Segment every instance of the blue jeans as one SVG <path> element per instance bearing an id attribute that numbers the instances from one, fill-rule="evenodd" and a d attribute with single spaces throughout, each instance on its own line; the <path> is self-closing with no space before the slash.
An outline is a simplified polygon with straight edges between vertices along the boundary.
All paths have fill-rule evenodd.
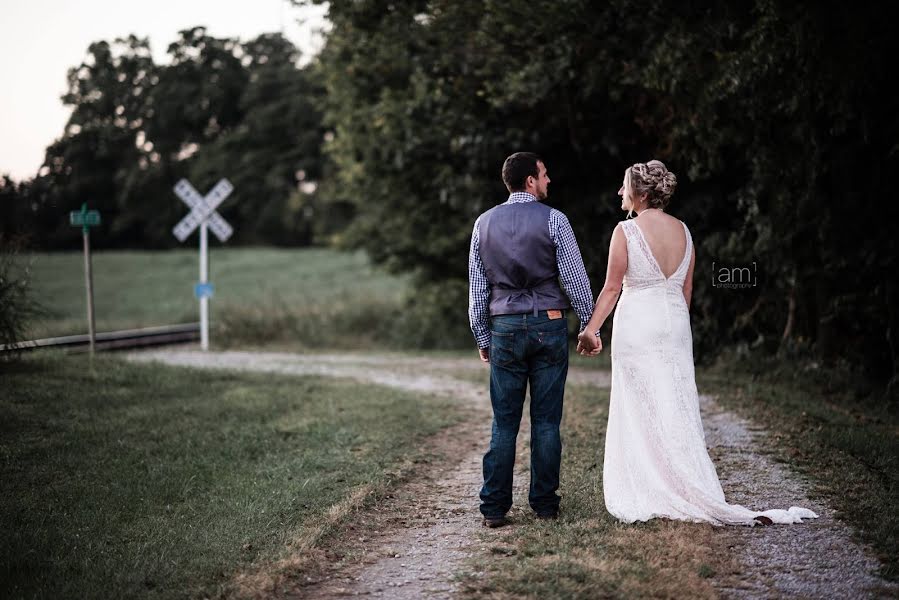
<path id="1" fill-rule="evenodd" d="M 482 514 L 488 517 L 503 516 L 511 507 L 516 440 L 521 420 L 527 386 L 530 382 L 531 458 L 531 477 L 528 503 L 539 515 L 558 513 L 560 498 L 556 493 L 558 488 L 562 446 L 560 432 L 564 391 L 568 368 L 567 318 L 550 319 L 545 311 L 540 311 L 536 317 L 531 313 L 491 317 L 490 363 L 491 367 L 490 393 L 494 417 L 490 447 L 483 460 L 484 485 L 480 493 Z"/>

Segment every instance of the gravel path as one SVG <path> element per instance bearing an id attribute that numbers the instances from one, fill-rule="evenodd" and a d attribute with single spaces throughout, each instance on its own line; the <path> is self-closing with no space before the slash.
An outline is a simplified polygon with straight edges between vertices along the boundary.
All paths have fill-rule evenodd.
<path id="1" fill-rule="evenodd" d="M 728 544 L 739 557 L 742 572 L 729 574 L 714 581 L 717 589 L 727 598 L 838 598 L 899 597 L 899 586 L 887 583 L 875 574 L 880 564 L 868 555 L 862 547 L 852 540 L 852 531 L 844 524 L 834 519 L 834 511 L 825 505 L 810 499 L 809 484 L 786 467 L 772 460 L 761 450 L 770 446 L 765 432 L 731 412 L 726 411 L 710 397 L 701 395 L 700 400 L 707 445 L 718 470 L 728 502 L 744 505 L 755 510 L 799 506 L 813 510 L 820 517 L 801 524 L 755 528 L 729 527 L 721 530 L 729 539 Z"/>
<path id="2" fill-rule="evenodd" d="M 369 526 L 363 538 L 346 541 L 357 559 L 340 565 L 321 579 L 309 581 L 293 595 L 305 598 L 331 598 L 361 595 L 390 598 L 452 598 L 458 588 L 453 578 L 468 557 L 486 551 L 480 546 L 477 492 L 481 483 L 481 457 L 489 437 L 490 416 L 487 386 L 474 381 L 476 373 L 484 374 L 487 367 L 473 358 L 410 357 L 406 355 L 310 354 L 154 350 L 129 354 L 129 359 L 142 362 L 154 361 L 194 367 L 340 377 L 408 390 L 449 395 L 460 402 L 472 418 L 432 439 L 434 453 L 448 458 L 400 486 L 389 500 L 391 509 L 364 516 L 378 527 Z M 849 528 L 833 518 L 833 510 L 809 499 L 808 485 L 782 465 L 766 457 L 766 434 L 705 396 L 700 399 L 708 445 L 729 501 L 760 510 L 798 505 L 816 511 L 821 518 L 800 525 L 747 528 L 720 528 L 741 567 L 739 572 L 717 574 L 713 584 L 725 598 L 828 598 L 899 597 L 899 587 L 875 576 L 878 565 L 853 539 Z M 609 387 L 609 372 L 571 369 L 569 382 Z M 526 477 L 516 477 L 517 494 L 523 493 Z M 522 439 L 529 429 L 523 423 Z M 517 466 L 527 465 L 526 456 Z M 471 371 L 471 381 L 462 376 Z"/>

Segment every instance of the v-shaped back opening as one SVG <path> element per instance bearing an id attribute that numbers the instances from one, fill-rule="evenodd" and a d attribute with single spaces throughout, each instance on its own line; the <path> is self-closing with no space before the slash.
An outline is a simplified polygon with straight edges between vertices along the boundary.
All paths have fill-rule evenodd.
<path id="1" fill-rule="evenodd" d="M 678 220 L 682 227 L 685 245 L 684 250 L 684 255 L 673 272 L 666 276 L 656 256 L 656 255 L 639 225 L 634 221 L 631 222 L 638 232 L 638 234 L 641 238 L 651 259 L 660 275 L 667 281 L 680 271 L 690 252 L 690 242 L 686 227 L 682 221 Z"/>

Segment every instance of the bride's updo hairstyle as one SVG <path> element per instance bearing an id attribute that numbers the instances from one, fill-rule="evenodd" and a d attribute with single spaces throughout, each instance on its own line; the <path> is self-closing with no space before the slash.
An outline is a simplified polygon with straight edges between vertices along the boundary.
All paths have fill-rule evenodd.
<path id="1" fill-rule="evenodd" d="M 674 192 L 677 185 L 677 178 L 661 161 L 652 160 L 646 163 L 637 163 L 626 170 L 627 182 L 634 196 L 638 197 L 646 193 L 647 207 L 664 210 Z"/>

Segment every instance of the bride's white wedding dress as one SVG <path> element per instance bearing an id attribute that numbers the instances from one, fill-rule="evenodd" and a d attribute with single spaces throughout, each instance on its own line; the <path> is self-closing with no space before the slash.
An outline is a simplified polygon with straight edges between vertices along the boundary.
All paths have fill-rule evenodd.
<path id="1" fill-rule="evenodd" d="M 657 517 L 700 522 L 752 525 L 756 516 L 763 515 L 778 523 L 794 523 L 817 516 L 813 511 L 796 507 L 785 510 L 754 511 L 742 506 L 727 503 L 714 466 L 706 448 L 695 381 L 689 313 L 683 293 L 683 283 L 688 272 L 693 245 L 688 228 L 684 225 L 686 252 L 677 270 L 669 277 L 665 277 L 638 225 L 633 220 L 621 223 L 626 238 L 628 262 L 621 293 L 615 313 L 611 352 L 612 362 L 612 382 L 603 476 L 605 504 L 611 514 L 626 522 L 643 521 Z"/>

